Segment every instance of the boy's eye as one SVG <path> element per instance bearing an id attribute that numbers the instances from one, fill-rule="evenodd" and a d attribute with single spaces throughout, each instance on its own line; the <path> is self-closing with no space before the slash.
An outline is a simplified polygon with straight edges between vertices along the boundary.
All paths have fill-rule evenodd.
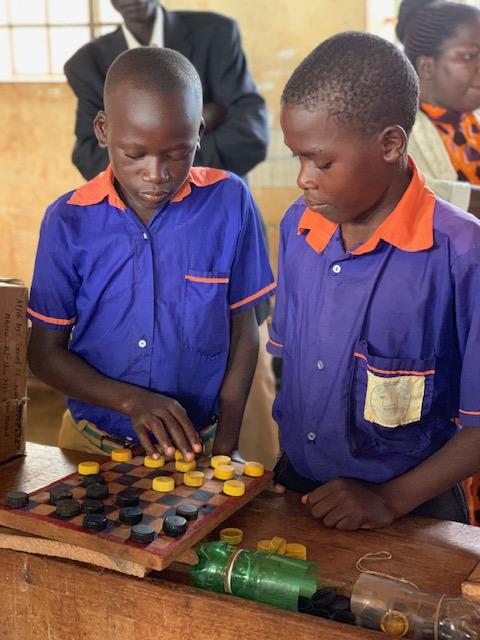
<path id="1" fill-rule="evenodd" d="M 128 158 L 134 160 L 135 160 L 139 159 L 143 157 L 143 154 L 129 154 L 125 152 L 124 151 L 124 155 Z"/>
<path id="2" fill-rule="evenodd" d="M 326 170 L 330 168 L 332 164 L 331 160 L 330 162 L 323 163 L 322 165 L 315 165 L 315 167 L 319 170 Z"/>

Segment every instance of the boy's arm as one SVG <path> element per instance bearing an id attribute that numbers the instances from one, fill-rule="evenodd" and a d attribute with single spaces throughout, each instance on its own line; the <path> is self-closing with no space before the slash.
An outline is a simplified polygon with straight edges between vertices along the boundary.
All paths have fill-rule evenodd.
<path id="1" fill-rule="evenodd" d="M 50 385 L 67 395 L 81 401 L 117 411 L 130 417 L 134 429 L 142 445 L 148 454 L 156 457 L 158 452 L 151 442 L 148 432 L 152 432 L 159 444 L 168 455 L 174 454 L 174 447 L 180 449 L 187 460 L 193 459 L 195 453 L 199 453 L 201 449 L 198 436 L 183 407 L 173 399 L 137 386 L 114 380 L 103 375 L 77 355 L 67 349 L 71 331 L 56 331 L 33 325 L 28 352 L 29 364 L 33 373 Z"/>
<path id="2" fill-rule="evenodd" d="M 254 309 L 250 307 L 248 310 L 232 315 L 231 328 L 231 344 L 227 368 L 219 395 L 219 417 L 213 452 L 215 454 L 229 454 L 237 448 L 239 436 L 244 410 L 255 369 L 258 355 L 259 338 Z"/>
<path id="3" fill-rule="evenodd" d="M 480 468 L 480 427 L 465 427 L 439 450 L 416 467 L 386 483 L 380 484 L 373 484 L 345 478 L 340 478 L 326 483 L 303 498 L 315 518 L 322 520 L 325 526 L 346 530 L 370 529 L 389 525 L 396 519 L 410 512 L 418 506 L 439 495 L 464 479 L 477 473 Z"/>

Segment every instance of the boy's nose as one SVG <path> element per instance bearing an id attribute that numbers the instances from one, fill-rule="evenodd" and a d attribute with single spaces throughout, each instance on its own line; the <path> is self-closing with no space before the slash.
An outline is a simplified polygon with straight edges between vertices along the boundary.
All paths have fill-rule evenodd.
<path id="1" fill-rule="evenodd" d="M 297 184 L 300 189 L 304 191 L 311 189 L 315 189 L 316 185 L 311 176 L 308 170 L 302 168 L 299 173 L 297 179 Z"/>
<path id="2" fill-rule="evenodd" d="M 170 177 L 167 165 L 165 163 L 158 160 L 152 160 L 147 166 L 144 175 L 144 181 L 155 184 L 160 184 L 165 183 L 169 181 Z"/>

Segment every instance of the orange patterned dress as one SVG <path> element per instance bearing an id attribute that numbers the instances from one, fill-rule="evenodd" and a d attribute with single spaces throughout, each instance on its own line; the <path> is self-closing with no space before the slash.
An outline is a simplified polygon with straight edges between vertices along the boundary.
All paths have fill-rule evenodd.
<path id="1" fill-rule="evenodd" d="M 425 103 L 421 103 L 420 108 L 429 118 L 435 126 L 441 138 L 460 181 L 480 185 L 480 124 L 474 113 L 460 113 Z M 464 485 L 468 504 L 470 523 L 480 526 L 480 475 L 465 480 Z"/>

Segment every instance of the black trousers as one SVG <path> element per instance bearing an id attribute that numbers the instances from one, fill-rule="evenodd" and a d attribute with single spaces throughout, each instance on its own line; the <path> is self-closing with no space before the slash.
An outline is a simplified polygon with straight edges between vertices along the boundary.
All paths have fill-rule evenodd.
<path id="1" fill-rule="evenodd" d="M 469 520 L 465 495 L 461 485 L 455 485 L 440 495 L 420 505 L 408 514 L 413 515 L 459 522 L 468 524 Z M 275 482 L 284 486 L 288 489 L 305 494 L 320 486 L 321 483 L 315 482 L 301 475 L 296 471 L 285 453 L 283 453 L 274 470 L 274 474 Z"/>

